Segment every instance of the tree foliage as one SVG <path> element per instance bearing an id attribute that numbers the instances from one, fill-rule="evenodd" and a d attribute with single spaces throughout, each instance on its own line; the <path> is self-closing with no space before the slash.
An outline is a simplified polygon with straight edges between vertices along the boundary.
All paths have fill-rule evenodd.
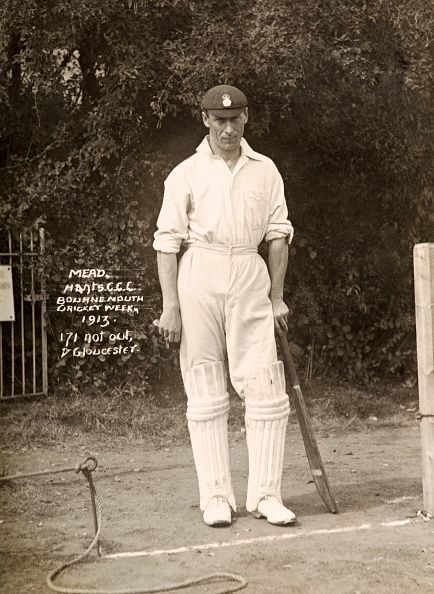
<path id="1" fill-rule="evenodd" d="M 165 358 L 149 322 L 158 310 L 158 285 L 150 242 L 161 198 L 162 182 L 170 167 L 193 151 L 201 133 L 198 115 L 201 93 L 212 85 L 227 82 L 241 86 L 249 97 L 251 117 L 247 135 L 256 148 L 272 155 L 285 178 L 288 203 L 296 231 L 287 286 L 294 342 L 312 356 L 318 372 L 333 371 L 357 380 L 412 373 L 414 349 L 411 251 L 415 242 L 426 241 L 433 221 L 430 170 L 430 90 L 432 86 L 432 7 L 427 0 L 320 1 L 270 0 L 147 0 L 67 1 L 6 0 L 0 8 L 0 119 L 2 132 L 0 146 L 1 188 L 0 219 L 10 228 L 45 225 L 50 237 L 47 263 L 53 288 L 61 285 L 70 266 L 140 270 L 144 290 L 152 307 L 136 325 L 143 342 L 140 382 Z M 84 372 L 86 381 L 108 381 L 107 367 Z M 137 374 L 133 361 L 117 361 L 123 373 Z M 58 379 L 64 382 L 69 371 L 66 366 L 57 369 Z M 55 332 L 65 323 L 58 315 L 51 320 Z"/>

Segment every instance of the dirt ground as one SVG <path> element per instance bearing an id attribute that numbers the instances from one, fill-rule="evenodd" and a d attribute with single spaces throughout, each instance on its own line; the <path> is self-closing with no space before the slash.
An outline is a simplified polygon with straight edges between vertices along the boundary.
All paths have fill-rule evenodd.
<path id="1" fill-rule="evenodd" d="M 128 443 L 92 443 L 34 448 L 2 448 L 8 474 L 74 466 L 88 449 L 98 458 L 99 467 L 94 476 L 104 509 L 103 555 L 132 551 L 158 552 L 152 555 L 98 559 L 93 553 L 90 561 L 72 568 L 59 578 L 59 584 L 71 587 L 110 589 L 150 588 L 215 572 L 234 572 L 242 575 L 249 581 L 245 593 L 361 593 L 426 593 L 434 591 L 434 521 L 425 521 L 417 512 L 422 509 L 420 438 L 417 422 L 410 419 L 406 426 L 372 428 L 355 431 L 321 430 L 318 435 L 318 443 L 341 511 L 336 515 L 328 513 L 313 486 L 298 427 L 294 421 L 289 425 L 283 483 L 284 502 L 297 513 L 298 523 L 291 527 L 274 527 L 249 515 L 243 506 L 247 479 L 247 455 L 244 436 L 238 432 L 231 433 L 231 459 L 234 484 L 239 510 L 232 527 L 213 529 L 203 525 L 197 503 L 197 488 L 191 451 L 188 445 L 155 449 Z M 0 484 L 0 529 L 2 554 L 0 592 L 10 594 L 44 594 L 49 591 L 45 584 L 46 574 L 57 565 L 83 551 L 92 539 L 93 530 L 89 493 L 84 477 L 71 472 Z M 220 583 L 181 590 L 188 593 L 221 591 L 224 584 Z"/>

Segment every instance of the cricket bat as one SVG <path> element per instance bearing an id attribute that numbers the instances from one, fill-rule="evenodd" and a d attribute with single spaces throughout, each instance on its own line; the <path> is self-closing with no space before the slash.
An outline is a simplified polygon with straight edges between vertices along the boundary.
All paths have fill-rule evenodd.
<path id="1" fill-rule="evenodd" d="M 320 496 L 328 509 L 332 513 L 338 513 L 338 507 L 329 483 L 321 457 L 312 426 L 310 417 L 301 389 L 287 339 L 286 334 L 280 334 L 279 339 L 284 364 L 295 398 L 295 404 L 297 416 L 300 427 L 307 456 L 315 485 Z"/>

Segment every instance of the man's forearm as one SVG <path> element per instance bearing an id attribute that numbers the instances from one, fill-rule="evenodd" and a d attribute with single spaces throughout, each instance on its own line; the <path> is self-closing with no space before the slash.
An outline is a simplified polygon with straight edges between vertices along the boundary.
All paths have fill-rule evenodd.
<path id="1" fill-rule="evenodd" d="M 163 298 L 163 309 L 170 308 L 179 308 L 179 303 L 177 287 L 177 274 L 178 270 L 177 255 L 172 253 L 157 252 L 157 259 L 159 279 Z"/>
<path id="2" fill-rule="evenodd" d="M 274 239 L 269 242 L 268 265 L 271 283 L 270 299 L 283 299 L 284 280 L 285 278 L 288 262 L 288 246 L 285 238 L 281 238 L 277 239 Z"/>

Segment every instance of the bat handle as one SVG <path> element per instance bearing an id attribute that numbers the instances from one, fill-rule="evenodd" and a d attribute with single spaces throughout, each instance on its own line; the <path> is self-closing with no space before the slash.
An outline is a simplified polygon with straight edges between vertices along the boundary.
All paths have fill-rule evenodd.
<path id="1" fill-rule="evenodd" d="M 289 377 L 292 386 L 298 386 L 299 382 L 297 374 L 291 353 L 286 334 L 278 334 L 281 349 L 284 361 Z"/>

